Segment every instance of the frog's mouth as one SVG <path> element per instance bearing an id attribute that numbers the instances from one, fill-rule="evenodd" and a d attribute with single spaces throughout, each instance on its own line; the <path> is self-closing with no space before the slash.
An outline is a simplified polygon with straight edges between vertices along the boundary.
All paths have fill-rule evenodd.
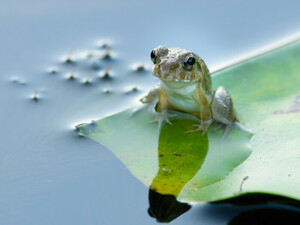
<path id="1" fill-rule="evenodd" d="M 169 67 L 166 68 L 165 63 L 163 64 L 156 65 L 153 67 L 153 71 L 152 71 L 154 76 L 162 80 L 170 80 L 180 82 L 195 82 L 199 81 L 199 77 L 193 70 L 191 71 L 187 71 L 178 65 L 173 66 Z"/>
<path id="2" fill-rule="evenodd" d="M 195 80 L 181 79 L 166 78 L 158 76 L 154 76 L 157 77 L 162 81 L 166 82 L 171 81 L 177 82 L 192 83 L 200 81 L 196 79 Z"/>
<path id="3" fill-rule="evenodd" d="M 178 76 L 177 74 L 169 73 L 164 73 L 158 74 L 153 72 L 153 75 L 163 81 L 169 81 L 184 82 L 188 83 L 189 82 L 198 82 L 199 80 L 199 78 L 192 78 L 192 76 L 188 74 L 184 74 L 183 76 Z"/>

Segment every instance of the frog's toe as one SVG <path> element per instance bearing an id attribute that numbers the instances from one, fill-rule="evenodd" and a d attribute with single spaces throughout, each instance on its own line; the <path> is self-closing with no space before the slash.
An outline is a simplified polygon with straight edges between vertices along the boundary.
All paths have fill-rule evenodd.
<path id="1" fill-rule="evenodd" d="M 185 132 L 186 133 L 190 133 L 195 132 L 202 131 L 202 136 L 206 133 L 209 127 L 212 122 L 212 120 L 208 120 L 206 121 L 202 121 L 201 124 L 194 124 L 193 126 L 197 127 L 196 129 Z"/>
<path id="2" fill-rule="evenodd" d="M 220 124 L 220 125 L 215 128 L 215 129 L 211 131 L 213 133 L 218 131 L 226 127 L 226 125 L 224 124 Z"/>
<path id="3" fill-rule="evenodd" d="M 164 112 L 156 113 L 156 116 L 154 120 L 149 121 L 149 123 L 158 122 L 158 128 L 159 130 L 162 126 L 163 122 L 165 122 L 171 125 L 173 125 L 169 119 L 169 118 L 177 116 L 176 114 L 170 114 L 166 112 L 168 111 L 162 111 Z"/>
<path id="4" fill-rule="evenodd" d="M 216 130 L 219 130 L 219 128 L 225 128 L 224 131 L 224 132 L 220 140 L 220 142 L 223 142 L 225 140 L 232 129 L 237 128 L 242 131 L 245 132 L 250 133 L 254 133 L 250 130 L 249 130 L 243 126 L 243 125 L 238 122 L 234 122 L 230 124 L 221 124 L 220 127 L 216 128 Z"/>
<path id="5" fill-rule="evenodd" d="M 206 127 L 201 124 L 194 124 L 193 126 L 197 127 L 197 128 L 193 130 L 187 131 L 184 133 L 191 133 L 195 132 L 202 131 L 202 137 L 207 131 L 208 127 Z"/>
<path id="6" fill-rule="evenodd" d="M 160 118 L 163 124 L 163 122 L 165 122 L 171 125 L 173 125 L 173 123 L 168 119 L 173 116 L 169 115 L 171 114 L 167 114 L 166 116 L 164 115 Z"/>
<path id="7" fill-rule="evenodd" d="M 241 123 L 237 122 L 233 122 L 233 126 L 244 132 L 252 133 L 253 135 L 253 131 L 244 127 Z"/>
<path id="8" fill-rule="evenodd" d="M 233 127 L 233 124 L 229 124 L 231 125 L 225 125 L 225 129 L 223 134 L 220 140 L 220 143 L 222 143 L 226 138 L 230 132 Z"/>

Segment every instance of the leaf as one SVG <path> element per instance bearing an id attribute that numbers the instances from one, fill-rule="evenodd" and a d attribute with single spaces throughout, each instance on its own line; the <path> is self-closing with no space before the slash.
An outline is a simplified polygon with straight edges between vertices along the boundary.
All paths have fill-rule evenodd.
<path id="1" fill-rule="evenodd" d="M 217 126 L 211 127 L 206 135 L 202 136 L 201 132 L 187 133 L 185 132 L 194 129 L 192 125 L 201 122 L 195 117 L 177 112 L 177 116 L 172 121 L 173 125 L 165 124 L 159 132 L 157 123 L 148 123 L 156 116 L 152 111 L 152 114 L 146 106 L 135 110 L 131 109 L 122 112 L 89 124 L 77 125 L 80 133 L 100 143 L 109 149 L 122 161 L 135 177 L 155 191 L 161 194 L 166 194 L 178 196 L 184 186 L 194 190 L 217 181 L 223 178 L 235 167 L 248 157 L 251 152 L 249 141 L 252 134 L 236 129 L 232 130 L 225 140 L 220 142 L 224 131 L 212 132 Z"/>
<path id="2" fill-rule="evenodd" d="M 220 201 L 250 194 L 272 194 L 296 200 L 300 199 L 300 104 L 300 44 L 296 43 L 265 54 L 214 74 L 213 79 L 214 88 L 225 86 L 231 94 L 238 117 L 242 124 L 253 131 L 254 135 L 251 140 L 252 134 L 238 129 L 232 129 L 224 142 L 220 142 L 223 131 L 212 132 L 216 127 L 210 127 L 208 134 L 202 137 L 199 133 L 186 134 L 185 132 L 192 129 L 192 124 L 199 122 L 195 117 L 181 114 L 172 121 L 173 125 L 165 124 L 159 133 L 156 123 L 148 124 L 154 117 L 145 106 L 135 111 L 131 109 L 125 111 L 86 125 L 79 125 L 78 128 L 82 134 L 100 143 L 109 149 L 124 163 L 134 176 L 146 185 L 160 193 L 175 195 L 179 201 L 189 202 Z M 251 155 L 250 140 L 253 151 Z"/>
<path id="3" fill-rule="evenodd" d="M 161 194 L 171 194 L 177 197 L 179 193 L 188 181 L 194 177 L 201 167 L 203 163 L 208 150 L 208 139 L 207 135 L 201 136 L 200 132 L 197 132 L 189 134 L 184 132 L 186 127 L 192 127 L 195 121 L 183 119 L 174 121 L 174 126 L 167 124 L 163 127 L 159 135 L 158 152 L 157 154 L 159 163 L 159 169 L 151 184 L 150 188 Z"/>
<path id="4" fill-rule="evenodd" d="M 218 182 L 196 191 L 185 190 L 179 197 L 182 201 L 218 201 L 249 194 L 271 194 L 285 197 L 296 201 L 300 201 L 300 106 L 299 102 L 300 88 L 300 43 L 298 42 L 265 54 L 233 67 L 215 74 L 213 81 L 215 87 L 222 85 L 226 87 L 232 95 L 236 110 L 241 123 L 254 132 L 254 135 L 251 141 L 253 152 L 248 159 L 235 169 L 226 177 Z"/>

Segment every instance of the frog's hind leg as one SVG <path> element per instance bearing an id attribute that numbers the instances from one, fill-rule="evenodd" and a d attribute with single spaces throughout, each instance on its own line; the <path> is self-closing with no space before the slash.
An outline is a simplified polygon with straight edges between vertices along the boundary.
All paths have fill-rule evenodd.
<path id="1" fill-rule="evenodd" d="M 227 90 L 223 87 L 219 87 L 215 92 L 213 98 L 212 104 L 211 107 L 213 115 L 213 119 L 226 125 L 230 125 L 235 119 L 235 115 L 233 107 L 233 103 L 231 98 Z"/>
<path id="2" fill-rule="evenodd" d="M 233 103 L 231 98 L 227 90 L 223 87 L 219 87 L 215 92 L 213 98 L 212 104 L 211 106 L 213 117 L 213 119 L 221 123 L 226 126 L 225 129 L 223 136 L 222 135 L 221 141 L 223 141 L 226 137 L 230 131 L 232 127 L 234 121 L 236 120 L 234 111 L 233 107 Z"/>

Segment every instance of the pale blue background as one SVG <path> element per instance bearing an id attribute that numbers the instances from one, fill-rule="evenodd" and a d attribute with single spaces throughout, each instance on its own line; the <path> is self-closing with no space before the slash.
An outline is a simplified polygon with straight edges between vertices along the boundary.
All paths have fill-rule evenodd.
<path id="1" fill-rule="evenodd" d="M 23 0 L 2 0 L 0 6 L 0 85 L 1 99 L 0 122 L 1 126 L 0 145 L 0 224 L 103 224 L 107 225 L 118 224 L 156 224 L 155 220 L 147 216 L 148 200 L 148 190 L 130 174 L 122 163 L 111 154 L 108 150 L 94 142 L 78 137 L 72 128 L 74 124 L 85 122 L 122 109 L 132 104 L 132 99 L 139 96 L 155 83 L 148 71 L 144 82 L 129 70 L 132 63 L 144 61 L 150 64 L 149 55 L 151 49 L 160 44 L 170 47 L 180 47 L 190 49 L 196 52 L 212 67 L 300 31 L 299 1 L 259 0 L 246 1 L 238 0 L 182 1 L 162 0 L 145 1 L 131 0 L 125 1 L 119 0 L 99 1 L 93 0 L 50 0 L 45 1 Z M 94 82 L 90 87 L 86 87 L 78 81 L 72 84 L 64 79 L 64 74 L 68 69 L 59 62 L 61 56 L 67 53 L 73 46 L 78 50 L 94 48 L 96 41 L 103 38 L 111 39 L 117 57 L 114 66 L 116 76 L 123 77 L 123 82 L 107 83 Z M 181 217 L 171 223 L 188 225 L 203 224 L 223 224 L 234 215 L 244 209 L 230 206 L 213 206 L 205 204 L 195 207 Z M 132 84 L 142 87 L 137 94 L 126 94 L 124 90 Z M 103 94 L 101 88 L 111 87 L 117 93 L 110 96 L 119 96 L 116 100 Z M 52 76 L 47 73 L 48 67 L 53 65 L 62 68 L 62 73 Z M 37 104 L 31 101 L 30 96 L 36 89 L 40 93 L 41 99 Z M 83 73 L 87 73 L 84 65 L 77 69 Z M 100 103 L 107 98 L 111 98 L 108 104 Z M 13 76 L 18 78 L 20 82 L 11 82 Z"/>

